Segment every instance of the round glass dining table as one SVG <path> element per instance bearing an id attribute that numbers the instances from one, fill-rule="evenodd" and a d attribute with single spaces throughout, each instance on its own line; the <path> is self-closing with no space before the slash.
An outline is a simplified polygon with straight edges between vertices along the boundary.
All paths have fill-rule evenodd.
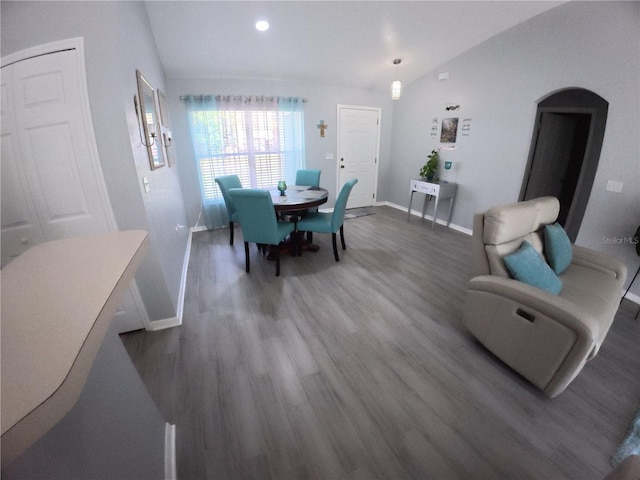
<path id="1" fill-rule="evenodd" d="M 284 214 L 290 214 L 294 222 L 297 222 L 297 218 L 303 215 L 305 210 L 321 205 L 327 202 L 328 198 L 328 191 L 322 187 L 299 186 L 294 185 L 288 187 L 285 192 L 285 195 L 281 195 L 279 190 L 275 189 L 270 191 L 277 216 Z M 315 252 L 319 250 L 319 246 L 314 244 L 310 241 L 304 241 L 301 235 L 298 239 L 300 250 L 311 251 Z M 291 239 L 281 245 L 280 254 L 285 254 L 294 250 L 294 245 Z"/>
<path id="2" fill-rule="evenodd" d="M 327 202 L 328 198 L 328 190 L 319 187 L 299 186 L 294 185 L 287 188 L 283 197 L 277 189 L 270 190 L 275 210 L 279 213 L 301 211 L 321 205 Z"/>

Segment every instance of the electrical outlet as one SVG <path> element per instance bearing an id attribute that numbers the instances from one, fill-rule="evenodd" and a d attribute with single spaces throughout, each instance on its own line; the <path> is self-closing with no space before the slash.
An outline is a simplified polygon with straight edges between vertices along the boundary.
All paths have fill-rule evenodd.
<path id="1" fill-rule="evenodd" d="M 609 191 L 619 193 L 622 191 L 623 183 L 618 181 L 610 180 L 609 179 L 606 186 L 606 190 Z"/>

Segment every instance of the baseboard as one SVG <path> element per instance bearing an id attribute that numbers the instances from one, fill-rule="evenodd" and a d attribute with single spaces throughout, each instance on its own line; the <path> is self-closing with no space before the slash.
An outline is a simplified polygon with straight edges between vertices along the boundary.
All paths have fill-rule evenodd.
<path id="1" fill-rule="evenodd" d="M 633 293 L 630 292 L 626 294 L 625 299 L 637 304 L 640 306 L 640 296 L 637 295 Z"/>
<path id="2" fill-rule="evenodd" d="M 181 326 L 182 322 L 182 319 L 176 316 L 177 317 L 172 317 L 164 319 L 153 321 L 150 322 L 150 326 L 147 329 L 147 331 L 156 331 L 174 327 Z"/>
<path id="3" fill-rule="evenodd" d="M 184 306 L 184 302 L 187 276 L 192 240 L 192 233 L 196 231 L 206 230 L 206 227 L 196 227 L 191 229 L 190 229 L 188 237 L 183 261 L 183 265 L 181 277 L 176 316 L 169 318 L 153 321 L 149 321 L 145 326 L 147 331 L 156 331 L 164 329 L 171 328 L 182 325 L 182 321 Z"/>
<path id="4" fill-rule="evenodd" d="M 180 284 L 180 288 L 178 300 L 177 313 L 177 317 L 181 325 L 182 319 L 183 314 L 185 293 L 188 269 L 189 262 L 192 242 L 192 235 L 195 229 L 190 229 L 188 236 L 187 243 L 183 260 L 183 265 Z"/>
<path id="5" fill-rule="evenodd" d="M 399 205 L 391 202 L 386 201 L 384 202 L 377 202 L 375 206 L 388 206 L 408 213 L 408 208 Z M 471 236 L 473 232 L 472 229 L 469 229 L 450 222 L 448 228 L 452 229 Z M 421 218 L 422 212 L 418 211 L 412 209 L 410 214 Z M 442 219 L 437 219 L 436 223 L 440 225 L 447 226 L 447 222 Z M 433 217 L 427 214 L 424 217 L 425 220 L 433 221 Z"/>
<path id="6" fill-rule="evenodd" d="M 167 423 L 165 423 L 165 445 L 164 468 L 165 474 L 164 476 L 165 480 L 177 480 L 176 455 L 176 432 L 175 425 Z"/>

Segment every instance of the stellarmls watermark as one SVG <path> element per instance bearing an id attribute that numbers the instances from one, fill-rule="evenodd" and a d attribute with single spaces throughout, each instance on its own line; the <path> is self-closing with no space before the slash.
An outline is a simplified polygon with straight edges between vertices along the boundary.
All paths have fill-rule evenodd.
<path id="1" fill-rule="evenodd" d="M 639 238 L 632 236 L 625 237 L 602 237 L 602 243 L 606 245 L 609 244 L 624 244 L 637 245 L 639 242 Z"/>

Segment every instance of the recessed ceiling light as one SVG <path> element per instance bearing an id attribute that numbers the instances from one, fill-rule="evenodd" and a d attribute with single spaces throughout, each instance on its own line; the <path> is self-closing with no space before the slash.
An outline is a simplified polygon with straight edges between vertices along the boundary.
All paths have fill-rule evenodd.
<path id="1" fill-rule="evenodd" d="M 264 20 L 261 20 L 257 22 L 255 26 L 257 30 L 262 32 L 268 30 L 269 28 L 269 24 L 268 22 Z"/>

